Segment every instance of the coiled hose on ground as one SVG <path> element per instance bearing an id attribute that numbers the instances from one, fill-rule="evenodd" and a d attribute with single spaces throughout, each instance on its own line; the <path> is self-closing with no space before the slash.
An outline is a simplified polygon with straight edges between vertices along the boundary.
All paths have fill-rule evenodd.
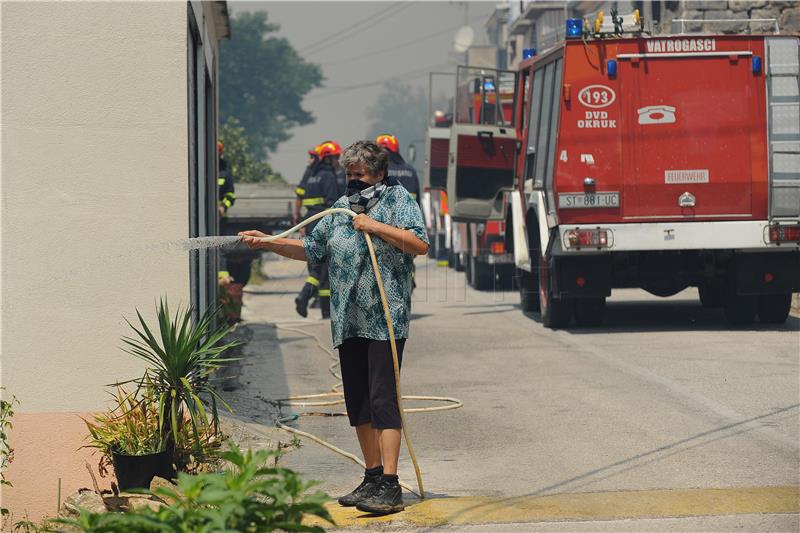
<path id="1" fill-rule="evenodd" d="M 402 396 L 398 357 L 390 310 L 371 237 L 368 233 L 363 233 L 368 247 L 380 295 L 388 330 L 393 362 L 397 398 L 401 419 L 403 436 L 415 471 L 419 491 L 417 495 L 421 498 L 425 498 L 422 476 L 409 434 L 404 414 L 408 412 L 424 412 L 439 411 L 458 408 L 463 405 L 461 401 L 454 398 L 431 396 Z M 280 329 L 297 332 L 315 339 L 319 347 L 336 361 L 329 367 L 331 373 L 340 381 L 332 387 L 330 392 L 318 394 L 295 396 L 275 401 L 283 404 L 300 407 L 312 407 L 340 405 L 344 403 L 341 378 L 335 369 L 338 364 L 338 360 L 330 349 L 324 346 L 319 337 L 289 324 L 275 324 Z M 363 461 L 354 455 L 338 448 L 314 435 L 290 427 L 285 423 L 296 419 L 305 414 L 319 414 L 317 413 L 301 413 L 277 419 L 276 424 L 279 428 L 314 441 L 352 460 L 363 467 L 367 467 Z M 259 238 L 265 243 L 288 236 L 308 224 L 325 216 L 337 213 L 345 214 L 353 218 L 357 214 L 347 208 L 331 208 L 314 215 L 293 227 L 277 235 Z M 447 402 L 444 406 L 404 409 L 403 400 L 415 400 Z M 336 400 L 322 401 L 302 401 L 317 398 L 332 397 L 340 397 Z M 346 413 L 331 413 L 330 416 L 342 416 Z M 408 485 L 400 483 L 407 490 L 414 492 Z"/>

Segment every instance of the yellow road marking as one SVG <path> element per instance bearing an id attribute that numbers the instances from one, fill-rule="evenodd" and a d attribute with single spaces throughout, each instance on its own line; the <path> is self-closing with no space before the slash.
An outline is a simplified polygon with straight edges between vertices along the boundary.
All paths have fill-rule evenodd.
<path id="1" fill-rule="evenodd" d="M 423 527 L 451 524 L 476 524 L 549 521 L 574 521 L 727 515 L 769 513 L 800 513 L 800 486 L 779 486 L 772 487 L 721 488 L 575 493 L 540 496 L 525 496 L 506 498 L 470 497 L 436 498 L 409 505 L 402 513 L 381 517 L 372 517 L 353 508 L 344 508 L 335 503 L 328 504 L 328 508 L 338 526 L 363 526 L 371 523 L 400 521 Z"/>

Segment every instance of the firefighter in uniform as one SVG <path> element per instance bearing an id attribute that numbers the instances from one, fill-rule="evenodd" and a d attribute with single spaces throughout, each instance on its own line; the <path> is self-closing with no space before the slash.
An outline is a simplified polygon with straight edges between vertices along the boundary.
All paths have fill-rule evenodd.
<path id="1" fill-rule="evenodd" d="M 335 147 L 335 155 L 330 156 L 330 161 L 335 173 L 340 196 L 344 195 L 346 191 L 347 183 L 345 172 L 339 162 L 339 158 L 342 151 L 341 146 L 334 141 L 329 140 L 322 143 L 323 145 L 329 143 Z"/>
<path id="2" fill-rule="evenodd" d="M 306 208 L 306 218 L 325 210 L 329 208 L 340 196 L 333 164 L 333 158 L 341 155 L 341 149 L 339 145 L 331 142 L 325 142 L 318 146 L 316 151 L 319 161 L 314 165 L 313 169 L 297 188 L 296 192 L 301 201 L 301 205 Z M 303 287 L 295 300 L 297 313 L 304 317 L 307 317 L 309 301 L 314 294 L 318 295 L 323 318 L 328 318 L 330 314 L 330 289 L 326 262 L 308 266 L 308 276 Z M 310 234 L 316 224 L 316 221 L 304 227 L 306 234 Z"/>
<path id="3" fill-rule="evenodd" d="M 232 173 L 227 162 L 223 157 L 223 150 L 224 146 L 223 142 L 218 141 L 218 197 L 219 231 L 220 235 L 226 235 L 226 215 L 229 208 L 233 206 L 236 200 Z M 226 257 L 220 253 L 220 269 L 218 273 L 218 278 L 221 283 L 230 283 L 235 280 L 230 275 Z"/>
<path id="4" fill-rule="evenodd" d="M 308 150 L 308 159 L 300 183 L 295 190 L 296 194 L 296 198 L 293 213 L 293 224 L 295 225 L 299 223 L 302 210 L 302 202 L 304 193 L 304 189 L 303 187 L 307 179 L 314 171 L 315 167 L 319 161 L 317 150 L 319 146 L 315 146 Z M 301 233 L 305 231 L 304 229 L 300 229 Z"/>
<path id="5" fill-rule="evenodd" d="M 399 153 L 399 142 L 395 136 L 388 134 L 384 134 L 377 137 L 376 144 L 386 149 L 389 153 L 389 164 L 387 176 L 395 178 L 412 196 L 421 208 L 420 184 L 417 173 L 413 166 L 407 163 Z"/>
<path id="6" fill-rule="evenodd" d="M 416 171 L 413 166 L 407 163 L 403 158 L 399 152 L 399 142 L 395 136 L 388 134 L 381 134 L 376 139 L 376 143 L 388 151 L 389 159 L 387 177 L 394 178 L 410 193 L 422 210 L 419 179 Z M 415 266 L 412 265 L 412 291 L 416 287 L 415 274 Z"/>
<path id="7" fill-rule="evenodd" d="M 223 157 L 223 150 L 224 146 L 222 142 L 218 142 L 219 162 L 218 187 L 218 206 L 220 217 L 225 217 L 227 210 L 232 207 L 236 200 L 236 195 L 234 189 L 233 177 L 229 166 Z"/>

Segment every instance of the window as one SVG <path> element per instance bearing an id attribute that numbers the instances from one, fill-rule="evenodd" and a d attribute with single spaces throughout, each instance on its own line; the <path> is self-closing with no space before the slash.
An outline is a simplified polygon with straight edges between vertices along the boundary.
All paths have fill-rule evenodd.
<path id="1" fill-rule="evenodd" d="M 525 148 L 526 152 L 526 158 L 525 179 L 535 179 L 535 160 L 538 131 L 541 118 L 542 100 L 543 72 L 541 69 L 534 72 L 530 109 L 530 114 L 527 145 Z M 539 186 L 535 182 L 535 186 Z"/>
<path id="2" fill-rule="evenodd" d="M 515 72 L 484 68 L 459 67 L 457 75 L 457 86 L 455 103 L 456 109 L 456 123 L 465 124 L 488 125 L 502 127 L 510 127 L 514 125 L 514 110 L 517 78 Z"/>
<path id="3" fill-rule="evenodd" d="M 546 154 L 549 137 L 549 126 L 551 119 L 551 114 L 553 95 L 554 63 L 548 63 L 544 68 L 543 76 L 542 97 L 542 109 L 539 124 L 539 131 L 537 136 L 535 170 L 535 184 L 541 188 L 544 179 L 546 164 Z"/>
<path id="4" fill-rule="evenodd" d="M 556 204 L 553 189 L 554 169 L 557 145 L 558 129 L 558 120 L 560 111 L 562 66 L 562 60 L 558 59 L 554 64 L 555 73 L 553 77 L 552 92 L 552 98 L 550 116 L 550 121 L 548 127 L 548 141 L 546 154 L 546 164 L 544 176 L 548 198 L 548 205 L 553 212 Z"/>
<path id="5" fill-rule="evenodd" d="M 559 58 L 538 68 L 534 73 L 533 88 L 533 93 L 531 97 L 531 105 L 525 174 L 526 178 L 534 180 L 534 188 L 541 189 L 547 187 L 551 194 L 557 137 L 558 120 L 560 108 L 560 91 L 563 59 Z"/>
<path id="6" fill-rule="evenodd" d="M 193 9 L 189 4 L 187 28 L 187 102 L 188 129 L 189 237 L 203 237 L 216 234 L 216 140 L 213 84 L 206 65 L 204 48 Z M 216 303 L 216 251 L 202 249 L 190 251 L 190 296 L 196 319 Z"/>

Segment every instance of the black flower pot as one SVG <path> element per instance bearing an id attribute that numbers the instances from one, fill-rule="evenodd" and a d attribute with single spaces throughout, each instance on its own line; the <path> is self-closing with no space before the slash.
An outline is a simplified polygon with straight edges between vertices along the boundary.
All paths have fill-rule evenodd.
<path id="1" fill-rule="evenodd" d="M 112 452 L 112 459 L 119 490 L 124 491 L 134 488 L 149 489 L 152 479 L 157 476 L 167 479 L 174 479 L 175 473 L 172 463 L 172 455 L 169 450 L 153 454 L 133 456 Z"/>

